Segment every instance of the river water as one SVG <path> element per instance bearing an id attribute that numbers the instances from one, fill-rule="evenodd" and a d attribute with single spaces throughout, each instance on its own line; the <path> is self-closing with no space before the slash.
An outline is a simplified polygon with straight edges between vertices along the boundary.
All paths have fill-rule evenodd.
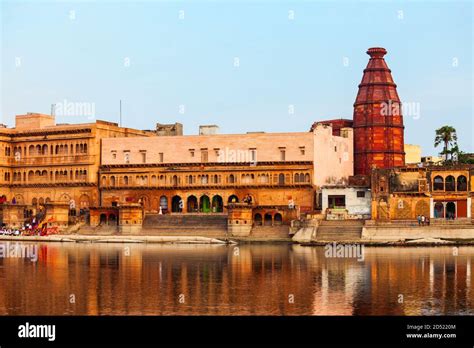
<path id="1" fill-rule="evenodd" d="M 328 257 L 324 247 L 307 247 L 283 244 L 200 245 L 54 243 L 19 243 L 1 241 L 0 246 L 0 315 L 439 315 L 448 314 L 459 315 L 474 314 L 474 287 L 471 276 L 474 247 L 467 246 L 456 249 L 452 247 L 365 247 L 359 257 Z"/>

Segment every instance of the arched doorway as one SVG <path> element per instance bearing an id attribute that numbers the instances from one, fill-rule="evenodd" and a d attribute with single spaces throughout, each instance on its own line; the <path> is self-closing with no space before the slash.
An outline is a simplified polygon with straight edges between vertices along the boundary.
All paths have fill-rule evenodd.
<path id="1" fill-rule="evenodd" d="M 200 210 L 203 212 L 207 213 L 211 211 L 210 206 L 210 200 L 208 196 L 206 195 L 202 195 L 200 199 Z"/>
<path id="2" fill-rule="evenodd" d="M 188 197 L 187 202 L 187 212 L 189 213 L 198 212 L 198 204 L 197 197 L 193 195 L 192 195 Z"/>
<path id="3" fill-rule="evenodd" d="M 212 200 L 212 211 L 215 212 L 223 212 L 223 201 L 221 196 L 217 195 L 215 195 Z"/>
<path id="4" fill-rule="evenodd" d="M 104 214 L 100 214 L 100 225 L 103 225 L 107 224 L 107 215 L 103 213 Z"/>
<path id="5" fill-rule="evenodd" d="M 264 215 L 264 225 L 267 226 L 272 226 L 272 218 L 271 214 L 268 213 Z"/>
<path id="6" fill-rule="evenodd" d="M 262 226 L 263 224 L 262 215 L 260 213 L 256 213 L 258 214 L 255 214 L 254 218 L 254 222 L 256 226 Z"/>
<path id="7" fill-rule="evenodd" d="M 434 206 L 434 217 L 437 218 L 444 218 L 444 205 L 440 202 L 436 202 Z"/>
<path id="8" fill-rule="evenodd" d="M 168 200 L 166 196 L 161 196 L 160 199 L 160 203 L 159 207 L 161 207 L 163 213 L 164 212 L 167 210 L 168 210 Z"/>
<path id="9" fill-rule="evenodd" d="M 115 214 L 110 214 L 108 220 L 108 224 L 113 226 L 117 225 L 117 219 Z"/>
<path id="10" fill-rule="evenodd" d="M 235 195 L 231 195 L 230 197 L 229 195 L 228 202 L 229 203 L 238 203 L 239 201 L 238 197 Z"/>
<path id="11" fill-rule="evenodd" d="M 172 198 L 172 212 L 182 213 L 183 203 L 182 198 L 179 196 L 177 195 Z"/>
<path id="12" fill-rule="evenodd" d="M 277 225 L 282 225 L 283 221 L 282 223 L 282 215 L 280 213 L 276 213 L 274 216 L 274 224 Z"/>
<path id="13" fill-rule="evenodd" d="M 446 205 L 446 218 L 449 219 L 455 219 L 456 217 L 456 206 L 454 202 L 448 202 Z"/>

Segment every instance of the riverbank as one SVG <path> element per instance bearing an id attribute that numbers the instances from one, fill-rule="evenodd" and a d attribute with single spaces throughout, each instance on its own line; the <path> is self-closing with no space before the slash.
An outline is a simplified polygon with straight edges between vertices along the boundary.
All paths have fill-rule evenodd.
<path id="1" fill-rule="evenodd" d="M 32 236 L 0 236 L 0 240 L 11 241 L 45 242 L 61 242 L 84 243 L 157 243 L 180 244 L 223 244 L 236 243 L 234 242 L 213 238 L 194 236 L 196 237 L 184 236 L 124 236 L 110 235 L 106 236 L 94 235 L 78 235 L 71 234 L 67 235 Z"/>

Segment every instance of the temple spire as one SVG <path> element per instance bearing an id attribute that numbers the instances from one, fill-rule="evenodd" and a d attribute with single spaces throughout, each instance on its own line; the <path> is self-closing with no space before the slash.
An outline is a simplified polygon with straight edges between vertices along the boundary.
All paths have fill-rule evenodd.
<path id="1" fill-rule="evenodd" d="M 354 129 L 354 174 L 369 175 L 372 168 L 389 168 L 405 165 L 404 142 L 404 133 L 403 118 L 401 110 L 401 104 L 391 72 L 386 63 L 384 57 L 387 53 L 386 49 L 379 47 L 368 48 L 367 53 L 370 57 L 362 78 L 354 105 L 353 125 Z"/>

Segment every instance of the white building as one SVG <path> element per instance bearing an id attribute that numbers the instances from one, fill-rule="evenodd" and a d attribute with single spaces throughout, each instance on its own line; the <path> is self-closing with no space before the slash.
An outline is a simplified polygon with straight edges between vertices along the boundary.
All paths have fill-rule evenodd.
<path id="1" fill-rule="evenodd" d="M 335 185 L 331 186 L 327 185 L 322 187 L 322 211 L 326 216 L 327 219 L 366 219 L 370 218 L 371 212 L 371 193 L 370 188 L 364 187 Z"/>

